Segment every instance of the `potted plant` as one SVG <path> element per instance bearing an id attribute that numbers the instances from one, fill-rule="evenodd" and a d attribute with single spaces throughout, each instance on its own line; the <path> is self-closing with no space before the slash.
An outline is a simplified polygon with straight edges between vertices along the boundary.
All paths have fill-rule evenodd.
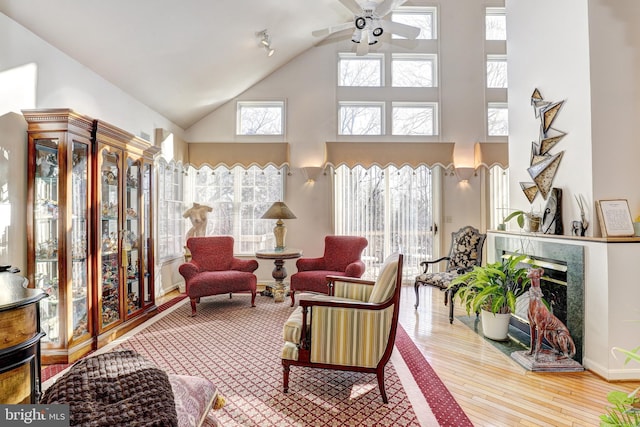
<path id="1" fill-rule="evenodd" d="M 516 210 L 505 217 L 503 221 L 505 223 L 515 218 L 517 223 L 519 227 L 524 229 L 529 232 L 536 232 L 539 230 L 542 219 L 541 215 L 533 212 L 527 212 L 520 210 Z"/>
<path id="2" fill-rule="evenodd" d="M 608 393 L 607 399 L 611 406 L 606 407 L 607 414 L 600 416 L 601 426 L 608 427 L 632 427 L 640 425 L 640 386 L 630 393 L 615 390 Z M 630 350 L 614 347 L 614 350 L 623 353 L 626 357 L 625 364 L 633 360 L 640 363 L 640 347 Z"/>
<path id="3" fill-rule="evenodd" d="M 511 313 L 515 312 L 516 298 L 523 294 L 530 280 L 527 276 L 528 269 L 520 264 L 528 257 L 525 255 L 511 256 L 503 262 L 497 262 L 483 266 L 476 266 L 471 271 L 461 274 L 451 282 L 450 287 L 457 289 L 455 294 L 460 300 L 469 315 L 473 312 L 481 315 L 483 333 L 485 337 L 496 340 L 506 340 Z"/>

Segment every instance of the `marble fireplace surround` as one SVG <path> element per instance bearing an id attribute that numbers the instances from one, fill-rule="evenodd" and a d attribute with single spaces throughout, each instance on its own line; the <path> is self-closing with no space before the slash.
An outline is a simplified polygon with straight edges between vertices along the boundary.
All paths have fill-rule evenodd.
<path id="1" fill-rule="evenodd" d="M 501 259 L 503 255 L 516 253 L 525 254 L 533 258 L 546 258 L 567 266 L 566 293 L 567 318 L 566 325 L 570 332 L 576 346 L 575 360 L 582 364 L 584 333 L 584 248 L 578 245 L 529 239 L 525 236 L 499 236 L 494 239 L 495 259 Z"/>
<path id="2" fill-rule="evenodd" d="M 638 271 L 640 263 L 640 237 L 581 237 L 507 231 L 488 230 L 485 247 L 487 263 L 496 262 L 501 252 L 497 248 L 497 242 L 508 249 L 532 253 L 544 242 L 545 249 L 550 248 L 551 254 L 550 258 L 557 259 L 568 255 L 558 248 L 573 246 L 582 248 L 584 278 L 583 297 L 584 301 L 582 357 L 582 366 L 609 381 L 640 380 L 640 364 L 631 362 L 626 364 L 623 357 L 611 349 L 615 348 L 632 349 L 640 345 L 640 281 Z M 569 267 L 567 281 L 572 283 L 575 279 Z M 570 328 L 579 322 L 578 318 L 566 322 Z M 579 299 L 577 293 L 570 298 Z"/>

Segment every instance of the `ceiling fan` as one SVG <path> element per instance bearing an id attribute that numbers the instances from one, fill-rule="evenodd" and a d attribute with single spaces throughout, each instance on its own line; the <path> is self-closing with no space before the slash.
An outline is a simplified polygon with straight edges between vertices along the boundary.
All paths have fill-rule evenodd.
<path id="1" fill-rule="evenodd" d="M 366 0 L 359 4 L 356 0 L 338 0 L 354 14 L 354 19 L 348 22 L 328 27 L 324 29 L 313 31 L 312 35 L 319 37 L 325 37 L 340 32 L 345 32 L 348 30 L 353 30 L 351 40 L 358 45 L 356 51 L 358 56 L 367 55 L 370 46 L 378 43 L 378 38 L 385 32 L 393 33 L 408 39 L 415 39 L 420 32 L 419 28 L 388 20 L 383 19 L 390 11 L 406 2 L 408 0 L 383 0 L 379 2 Z"/>

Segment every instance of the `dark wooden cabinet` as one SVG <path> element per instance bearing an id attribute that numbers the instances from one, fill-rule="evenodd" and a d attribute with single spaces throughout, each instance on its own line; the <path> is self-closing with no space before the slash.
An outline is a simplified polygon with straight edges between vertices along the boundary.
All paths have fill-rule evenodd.
<path id="1" fill-rule="evenodd" d="M 23 114 L 28 123 L 28 201 L 27 218 L 28 242 L 27 276 L 30 287 L 44 290 L 49 296 L 41 306 L 42 325 L 46 336 L 42 341 L 42 357 L 45 364 L 70 363 L 111 341 L 153 315 L 156 309 L 154 300 L 152 210 L 153 160 L 159 150 L 147 142 L 111 125 L 66 109 L 46 109 L 42 110 L 24 110 Z"/>
<path id="2" fill-rule="evenodd" d="M 48 296 L 42 289 L 31 289 L 26 287 L 27 282 L 25 278 L 8 272 L 0 272 L 0 404 L 32 404 L 38 402 L 40 394 L 40 340 L 44 335 L 40 327 L 40 303 Z"/>

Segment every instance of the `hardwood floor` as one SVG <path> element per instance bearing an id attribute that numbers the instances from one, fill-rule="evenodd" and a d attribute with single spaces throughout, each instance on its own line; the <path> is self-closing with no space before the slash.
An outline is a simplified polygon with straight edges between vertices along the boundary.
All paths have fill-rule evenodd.
<path id="1" fill-rule="evenodd" d="M 534 373 L 526 370 L 458 320 L 449 325 L 448 308 L 444 306 L 444 296 L 439 290 L 424 286 L 420 288 L 420 305 L 416 311 L 413 285 L 403 287 L 401 300 L 400 323 L 414 341 L 475 426 L 599 426 L 599 417 L 605 410 L 607 393 L 613 389 L 629 392 L 640 386 L 640 380 L 635 382 L 608 382 L 588 371 L 576 373 Z M 456 305 L 455 315 L 465 315 L 463 308 Z"/>

